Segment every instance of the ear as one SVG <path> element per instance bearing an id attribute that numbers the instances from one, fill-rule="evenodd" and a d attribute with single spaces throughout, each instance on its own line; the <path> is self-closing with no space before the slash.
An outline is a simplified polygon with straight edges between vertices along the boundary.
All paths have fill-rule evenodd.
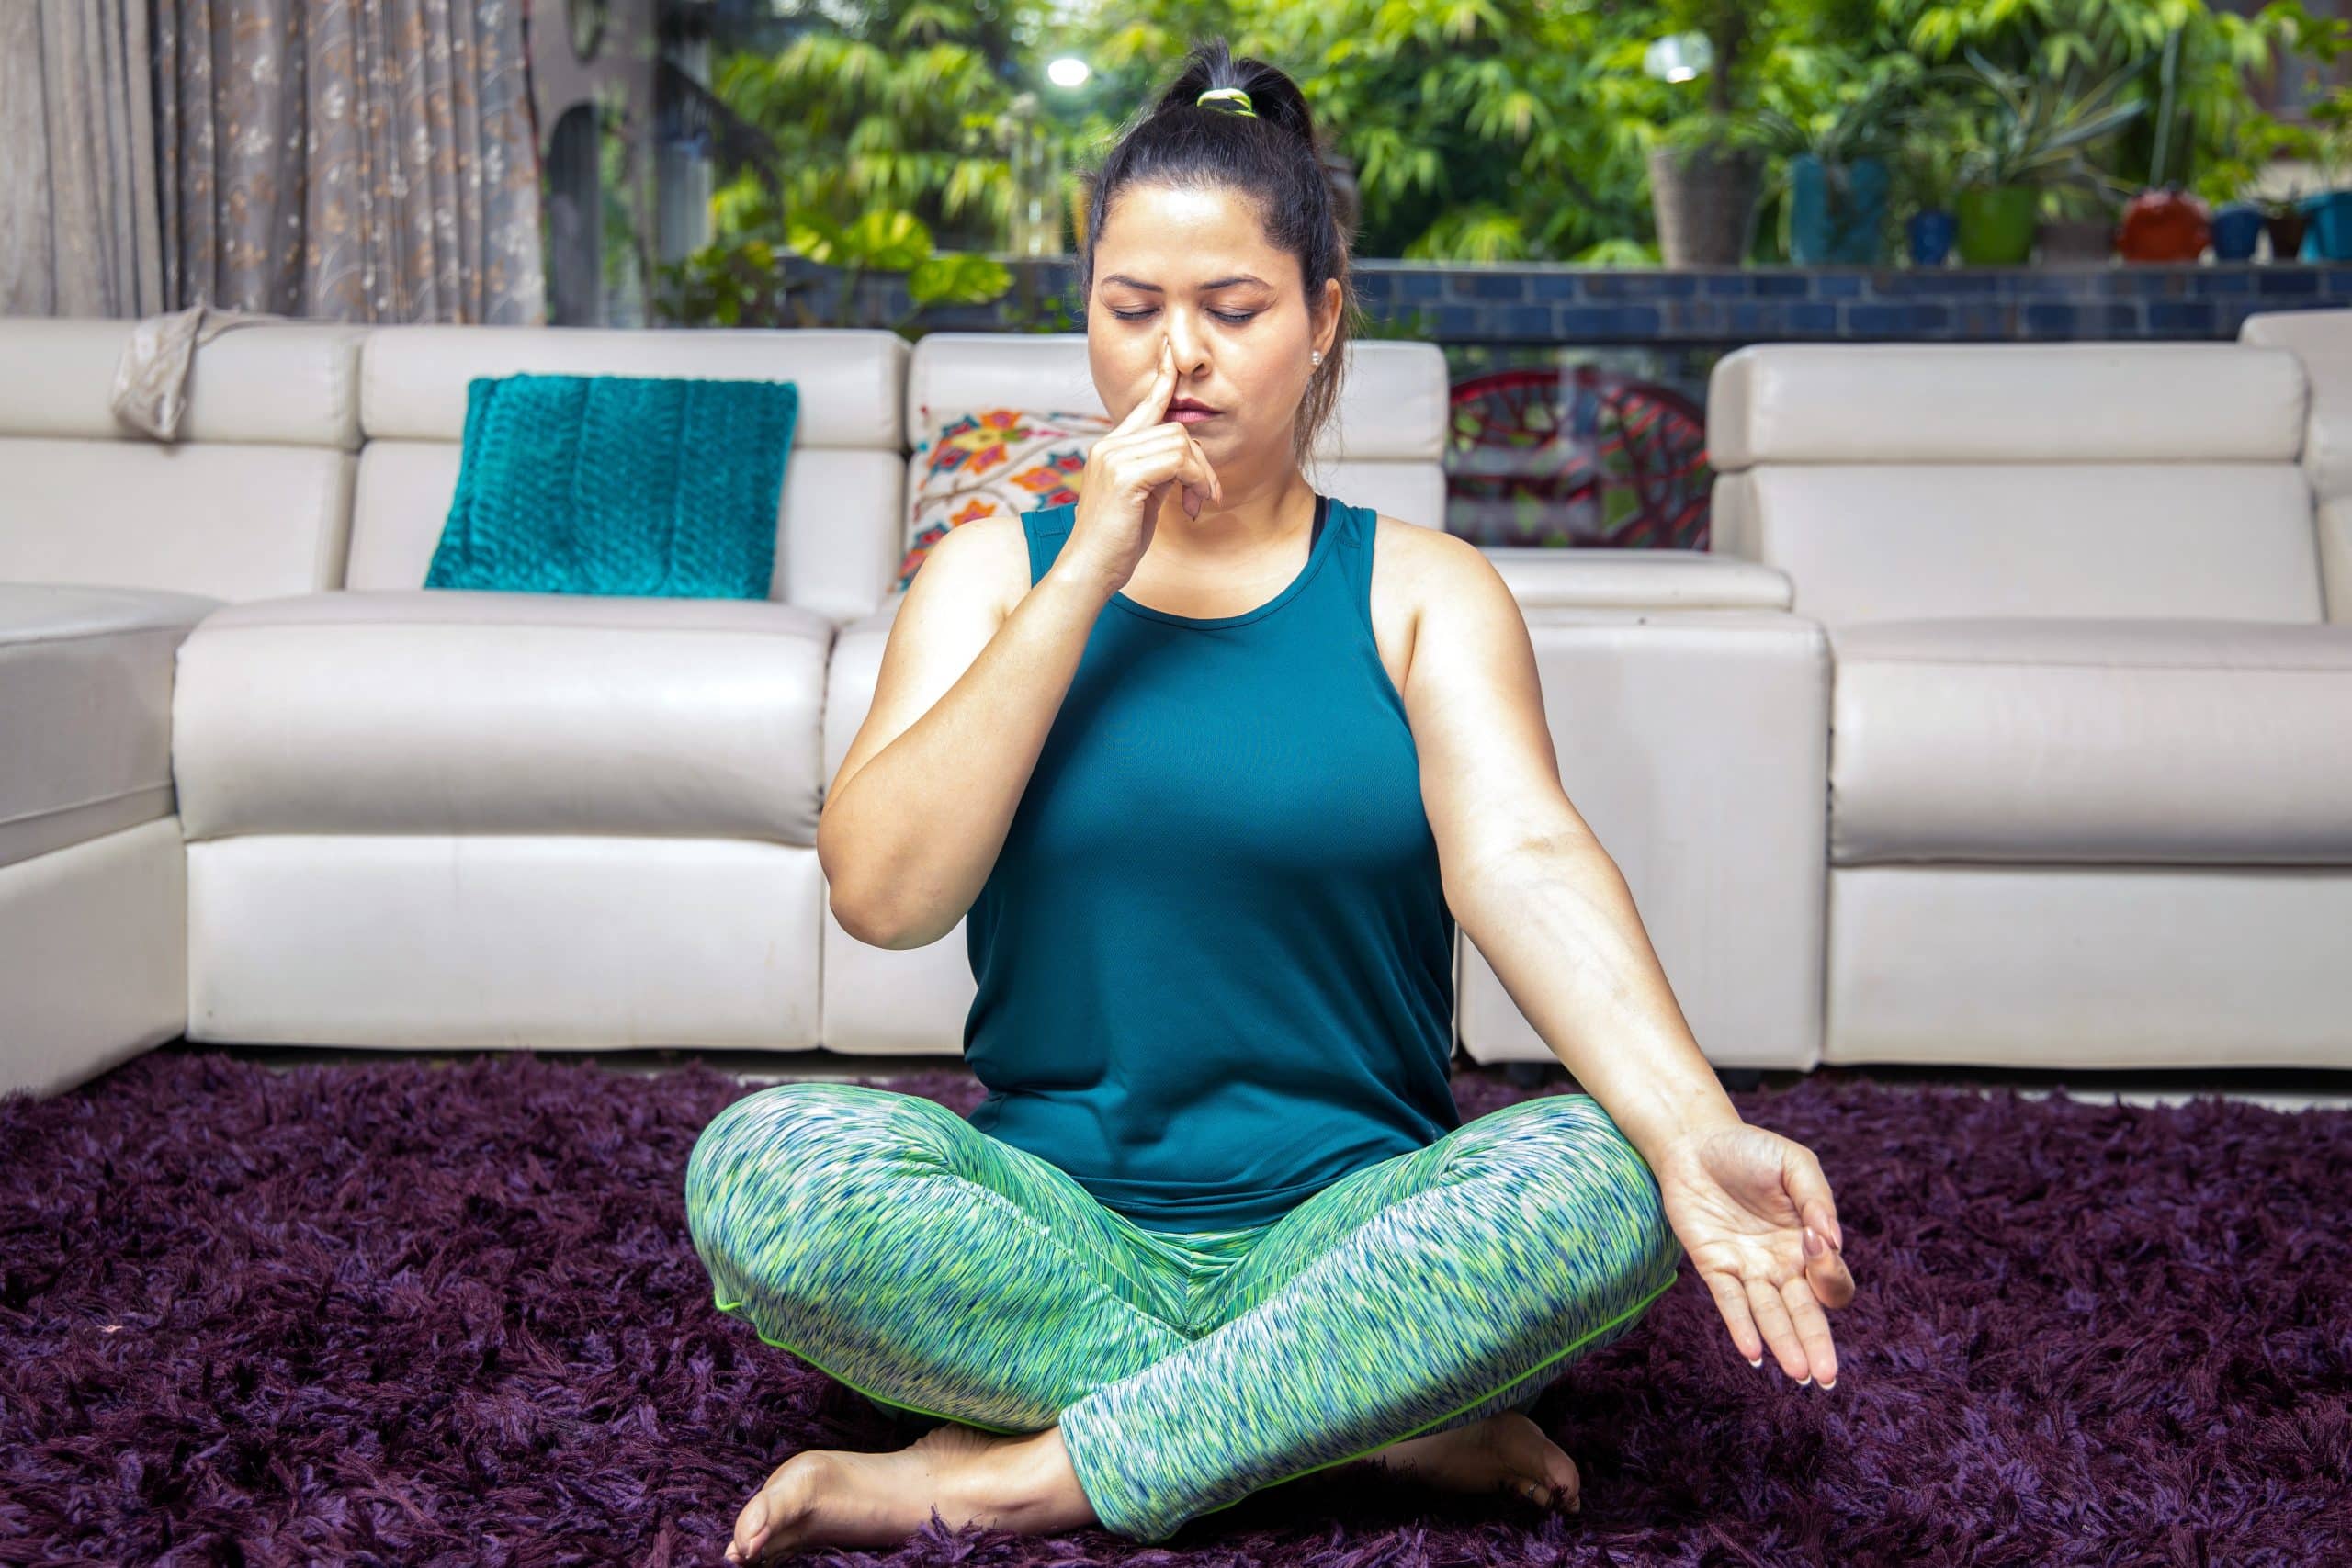
<path id="1" fill-rule="evenodd" d="M 1337 331 L 1340 310 L 1345 294 L 1338 278 L 1327 279 L 1322 302 L 1316 314 L 1312 331 L 1313 347 L 1327 356 L 1330 354 Z"/>

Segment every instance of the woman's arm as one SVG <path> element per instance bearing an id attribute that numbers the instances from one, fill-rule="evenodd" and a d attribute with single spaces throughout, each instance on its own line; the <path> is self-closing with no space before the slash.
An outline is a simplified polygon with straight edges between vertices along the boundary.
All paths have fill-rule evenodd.
<path id="1" fill-rule="evenodd" d="M 1379 536 L 1417 594 L 1412 653 L 1403 693 L 1419 761 L 1425 809 L 1438 842 L 1448 906 L 1544 1043 L 1653 1162 L 1677 1138 L 1698 1129 L 1742 1122 L 1684 1021 L 1621 873 L 1563 790 L 1530 634 L 1515 599 L 1491 562 L 1468 540 L 1397 523 Z"/>
<path id="2" fill-rule="evenodd" d="M 938 941 L 964 917 L 988 878 L 1111 586 L 1097 574 L 1060 559 L 1004 614 L 1008 586 L 992 570 L 1004 561 L 1024 561 L 1017 520 L 989 519 L 953 529 L 933 546 L 898 612 L 884 653 L 872 707 L 826 795 L 816 845 L 835 916 L 851 934 L 873 945 L 903 950 Z M 979 530 L 1007 528 L 1016 536 L 980 537 Z"/>
<path id="3" fill-rule="evenodd" d="M 1655 1167 L 1678 1138 L 1712 1126 L 1738 1126 L 1742 1121 L 1687 1024 L 1641 921 L 1628 886 L 1612 860 L 1589 833 L 1533 845 L 1491 863 L 1463 894 L 1456 918 L 1539 1035 Z"/>

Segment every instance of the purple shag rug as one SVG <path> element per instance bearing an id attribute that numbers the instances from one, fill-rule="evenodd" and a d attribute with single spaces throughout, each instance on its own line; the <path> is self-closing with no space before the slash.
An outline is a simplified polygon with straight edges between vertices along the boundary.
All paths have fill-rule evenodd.
<path id="1" fill-rule="evenodd" d="M 718 1563 L 740 1505 L 778 1462 L 808 1446 L 881 1450 L 910 1439 L 861 1397 L 718 1312 L 683 1224 L 683 1166 L 700 1127 L 747 1087 L 698 1062 L 652 1079 L 527 1053 L 288 1069 L 184 1047 L 146 1055 L 53 1100 L 0 1100 L 0 1561 L 11 1564 Z M 1815 1148 L 1835 1184 L 1859 1298 L 1830 1319 L 1839 1348 L 1839 1386 L 1825 1392 L 1744 1362 L 1690 1267 L 1633 1334 L 1573 1365 L 1532 1412 L 1582 1469 L 1581 1515 L 1424 1490 L 1357 1461 L 1268 1489 L 1148 1549 L 1095 1528 L 1047 1538 L 933 1523 L 895 1550 L 812 1552 L 811 1562 L 1043 1567 L 1134 1561 L 1363 1568 L 1607 1562 L 2299 1563 L 2352 1561 L 2352 1112 L 2285 1113 L 2219 1099 L 2160 1109 L 1883 1085 L 1828 1067 L 1794 1089 L 1735 1094 L 1744 1115 Z M 1465 1118 L 1528 1096 L 1486 1070 L 1455 1080 Z M 936 1073 L 888 1085 L 967 1111 L 979 1092 L 968 1076 Z"/>

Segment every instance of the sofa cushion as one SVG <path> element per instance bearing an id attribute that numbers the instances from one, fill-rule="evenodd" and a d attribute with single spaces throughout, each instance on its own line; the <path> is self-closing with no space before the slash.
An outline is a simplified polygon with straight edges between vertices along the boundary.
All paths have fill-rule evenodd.
<path id="1" fill-rule="evenodd" d="M 9 864 L 170 815 L 174 808 L 169 736 L 175 650 L 197 623 L 221 604 L 218 599 L 175 592 L 74 584 L 0 582 L 0 865 Z"/>
<path id="2" fill-rule="evenodd" d="M 2352 864 L 2352 626 L 2199 619 L 1948 618 L 1854 623 L 1832 630 L 1831 862 L 1917 861 Z"/>
<path id="3" fill-rule="evenodd" d="M 2324 611 L 2310 489 L 2292 462 L 2208 462 L 2186 457 L 2172 462 L 1773 464 L 1718 477 L 1713 491 L 1712 549 L 1778 567 L 1794 581 L 1793 610 L 1834 628 L 1855 623 L 1949 617 L 2160 618 L 2318 622 Z"/>
<path id="4" fill-rule="evenodd" d="M 894 595 L 908 590 L 931 548 L 952 529 L 986 517 L 1015 518 L 1026 511 L 1069 503 L 1079 498 L 1087 455 L 1113 423 L 1100 415 L 990 408 L 968 411 L 924 412 L 928 424 L 916 443 L 919 481 L 910 500 L 910 515 Z"/>
<path id="5" fill-rule="evenodd" d="M 775 558 L 776 518 L 797 407 L 798 389 L 792 382 L 607 376 L 522 375 L 472 380 L 457 491 L 424 587 L 543 592 L 767 599 Z"/>
<path id="6" fill-rule="evenodd" d="M 188 839 L 277 832 L 605 833 L 747 838 L 812 846 L 819 807 L 819 727 L 831 621 L 816 612 L 773 602 L 419 590 L 340 592 L 254 602 L 220 612 L 180 649 L 172 758 Z"/>

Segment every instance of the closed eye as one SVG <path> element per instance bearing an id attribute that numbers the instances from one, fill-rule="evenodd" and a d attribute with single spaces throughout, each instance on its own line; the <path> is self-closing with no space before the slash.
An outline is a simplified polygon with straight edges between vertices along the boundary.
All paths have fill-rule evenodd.
<path id="1" fill-rule="evenodd" d="M 1252 319 L 1257 312 L 1230 313 L 1212 310 L 1210 314 L 1231 324 L 1242 324 Z M 1131 321 L 1142 320 L 1155 312 L 1148 309 L 1135 311 L 1125 311 L 1114 310 L 1111 313 L 1119 320 Z"/>

